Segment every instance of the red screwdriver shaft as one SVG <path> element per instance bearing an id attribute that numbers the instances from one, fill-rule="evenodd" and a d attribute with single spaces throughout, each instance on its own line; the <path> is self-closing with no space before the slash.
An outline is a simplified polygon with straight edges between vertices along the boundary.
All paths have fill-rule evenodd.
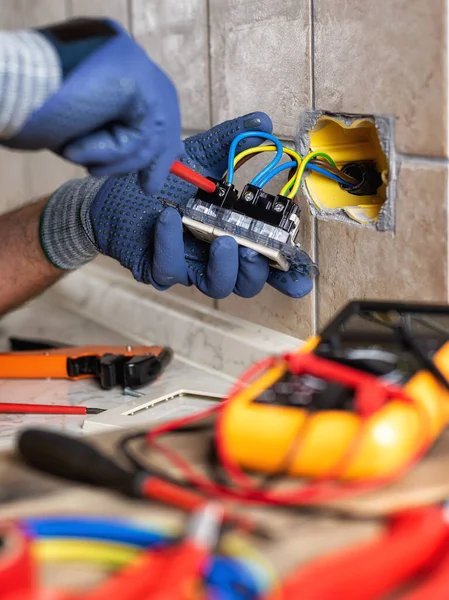
<path id="1" fill-rule="evenodd" d="M 213 193 L 216 188 L 216 184 L 196 172 L 178 161 L 174 161 L 174 162 L 169 171 L 174 175 L 188 182 L 202 190 L 208 193 Z"/>

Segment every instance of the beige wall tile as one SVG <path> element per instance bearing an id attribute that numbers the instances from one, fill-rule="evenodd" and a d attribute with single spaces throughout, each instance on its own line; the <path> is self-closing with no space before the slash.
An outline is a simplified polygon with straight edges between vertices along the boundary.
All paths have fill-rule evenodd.
<path id="1" fill-rule="evenodd" d="M 355 299 L 378 299 L 391 300 L 447 302 L 447 167 L 428 164 L 420 166 L 415 163 L 402 164 L 399 175 L 396 236 L 343 223 L 318 221 L 318 260 L 320 271 L 318 286 L 319 321 L 321 326 L 339 309 L 349 301 Z"/>
<path id="2" fill-rule="evenodd" d="M 127 28 L 129 28 L 128 17 L 128 0 L 71 0 L 69 5 L 70 9 L 70 16 L 78 16 L 95 17 L 97 16 L 108 17 L 117 21 Z"/>
<path id="3" fill-rule="evenodd" d="M 25 204 L 29 201 L 28 192 L 27 167 L 27 157 L 23 153 L 15 152 L 4 149 L 0 149 L 0 181 L 2 181 L 0 199 L 0 214 Z"/>
<path id="4" fill-rule="evenodd" d="M 72 164 L 47 151 L 43 151 L 30 154 L 28 158 L 27 171 L 28 196 L 30 200 L 50 194 L 67 181 L 74 178 L 84 177 L 87 175 L 86 171 L 82 168 Z"/>
<path id="5" fill-rule="evenodd" d="M 234 295 L 219 302 L 219 309 L 233 315 L 287 334 L 304 339 L 313 333 L 313 291 L 303 299 L 290 299 L 267 285 L 259 295 L 251 299 L 245 299 Z M 301 196 L 298 201 L 302 209 L 302 227 L 300 235 L 301 244 L 306 252 L 312 255 L 313 237 L 313 219 L 309 212 L 306 200 Z M 258 156 L 245 164 L 236 173 L 236 186 L 239 190 L 268 162 L 268 158 Z M 280 176 L 263 188 L 270 193 L 278 194 L 287 178 Z"/>
<path id="6" fill-rule="evenodd" d="M 421 0 L 378 0 L 370 2 L 366 0 L 314 0 L 314 20 L 315 28 L 314 47 L 316 108 L 354 113 L 386 113 L 397 117 L 397 147 L 401 152 L 434 156 L 447 155 L 447 87 L 445 10 L 447 0 L 432 0 L 425 2 Z"/>
<path id="7" fill-rule="evenodd" d="M 155 61 L 170 75 L 177 87 L 182 110 L 183 126 L 189 130 L 198 130 L 207 129 L 210 123 L 209 104 L 208 45 L 207 0 L 133 0 L 132 7 L 133 32 L 136 38 Z"/>
<path id="8" fill-rule="evenodd" d="M 290 138 L 295 134 L 299 112 L 309 107 L 309 23 L 308 2 L 293 0 L 210 0 L 212 97 L 214 123 L 258 110 L 266 111 L 274 121 L 275 129 L 279 135 Z"/>
<path id="9" fill-rule="evenodd" d="M 13 29 L 39 26 L 53 22 L 64 20 L 66 15 L 65 10 L 65 4 L 64 0 L 1 0 L 0 5 L 0 28 L 7 29 Z"/>
<path id="10" fill-rule="evenodd" d="M 58 187 L 68 180 L 73 178 L 86 176 L 84 170 L 53 155 L 49 152 L 25 152 L 11 151 L 7 149 L 0 149 L 0 179 L 3 183 L 0 198 L 0 213 L 12 210 L 51 193 Z"/>
<path id="11" fill-rule="evenodd" d="M 54 164 L 48 165 L 52 169 L 42 171 L 43 164 L 40 155 L 18 152 L 2 149 L 0 153 L 0 175 L 2 183 L 2 192 L 0 198 L 0 212 L 2 213 L 28 203 L 39 193 L 37 188 L 34 192 L 34 180 L 37 173 L 42 183 L 47 179 L 54 183 L 58 176 L 53 170 Z M 0 29 L 15 29 L 40 26 L 46 24 L 63 20 L 66 16 L 65 9 L 65 2 L 61 0 L 0 0 Z"/>

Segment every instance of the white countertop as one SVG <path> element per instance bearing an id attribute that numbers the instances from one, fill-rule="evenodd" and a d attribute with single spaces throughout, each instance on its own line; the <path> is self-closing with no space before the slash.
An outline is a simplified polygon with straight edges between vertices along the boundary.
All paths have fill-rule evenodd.
<path id="1" fill-rule="evenodd" d="M 95 344 L 118 345 L 134 344 L 136 340 L 127 338 L 71 312 L 48 303 L 44 296 L 28 306 L 9 315 L 0 320 L 0 349 L 8 351 L 8 337 L 13 336 L 27 338 L 48 340 L 77 345 Z M 98 382 L 91 380 L 72 381 L 58 380 L 0 380 L 0 402 L 12 402 L 75 405 L 82 405 L 106 409 L 114 408 L 135 400 L 123 395 L 121 388 L 105 391 L 100 388 Z M 12 415 L 0 414 L 0 449 L 12 447 L 17 432 L 26 426 L 42 425 L 69 431 L 74 434 L 83 434 L 82 425 L 85 417 L 76 415 Z M 210 385 L 211 372 L 188 362 L 176 357 L 161 379 L 173 378 L 177 390 L 180 374 L 185 373 L 195 378 L 200 386 L 203 377 L 205 386 Z M 221 390 L 229 386 L 229 378 L 222 379 L 218 374 L 214 375 Z"/>

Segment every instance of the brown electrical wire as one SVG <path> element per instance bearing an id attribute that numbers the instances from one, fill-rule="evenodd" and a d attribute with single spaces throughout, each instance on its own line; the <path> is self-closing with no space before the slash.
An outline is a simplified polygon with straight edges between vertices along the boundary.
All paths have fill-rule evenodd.
<path id="1" fill-rule="evenodd" d="M 326 160 L 322 160 L 318 158 L 313 158 L 310 162 L 316 165 L 337 176 L 345 182 L 349 184 L 355 185 L 359 185 L 360 182 L 354 178 L 344 173 L 340 170 L 338 168 L 334 167 L 328 162 Z M 255 153 L 247 156 L 240 161 L 235 167 L 235 172 L 246 163 L 246 162 L 259 155 Z M 289 179 L 293 174 L 295 169 L 292 169 L 290 172 Z"/>
<path id="2" fill-rule="evenodd" d="M 341 179 L 347 183 L 355 185 L 359 185 L 361 182 L 352 177 L 344 173 L 340 170 L 338 168 L 334 167 L 328 162 L 324 160 L 316 159 L 312 159 L 310 162 L 320 167 L 337 176 Z"/>

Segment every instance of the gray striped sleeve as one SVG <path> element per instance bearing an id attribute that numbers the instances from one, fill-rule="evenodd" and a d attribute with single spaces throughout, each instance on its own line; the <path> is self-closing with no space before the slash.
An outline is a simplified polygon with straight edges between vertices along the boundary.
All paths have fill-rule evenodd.
<path id="1" fill-rule="evenodd" d="M 58 54 L 51 44 L 42 34 L 32 31 L 23 30 L 15 32 L 0 31 L 0 139 L 9 139 L 19 132 L 30 115 L 44 104 L 61 86 L 62 78 L 62 71 Z"/>
<path id="2" fill-rule="evenodd" d="M 88 178 L 71 180 L 60 187 L 49 199 L 42 215 L 40 228 L 41 244 L 46 255 L 52 264 L 61 269 L 70 270 L 78 268 L 92 260 L 98 254 L 89 214 L 92 203 L 100 189 L 108 178 L 106 177 L 101 178 L 87 177 Z"/>

